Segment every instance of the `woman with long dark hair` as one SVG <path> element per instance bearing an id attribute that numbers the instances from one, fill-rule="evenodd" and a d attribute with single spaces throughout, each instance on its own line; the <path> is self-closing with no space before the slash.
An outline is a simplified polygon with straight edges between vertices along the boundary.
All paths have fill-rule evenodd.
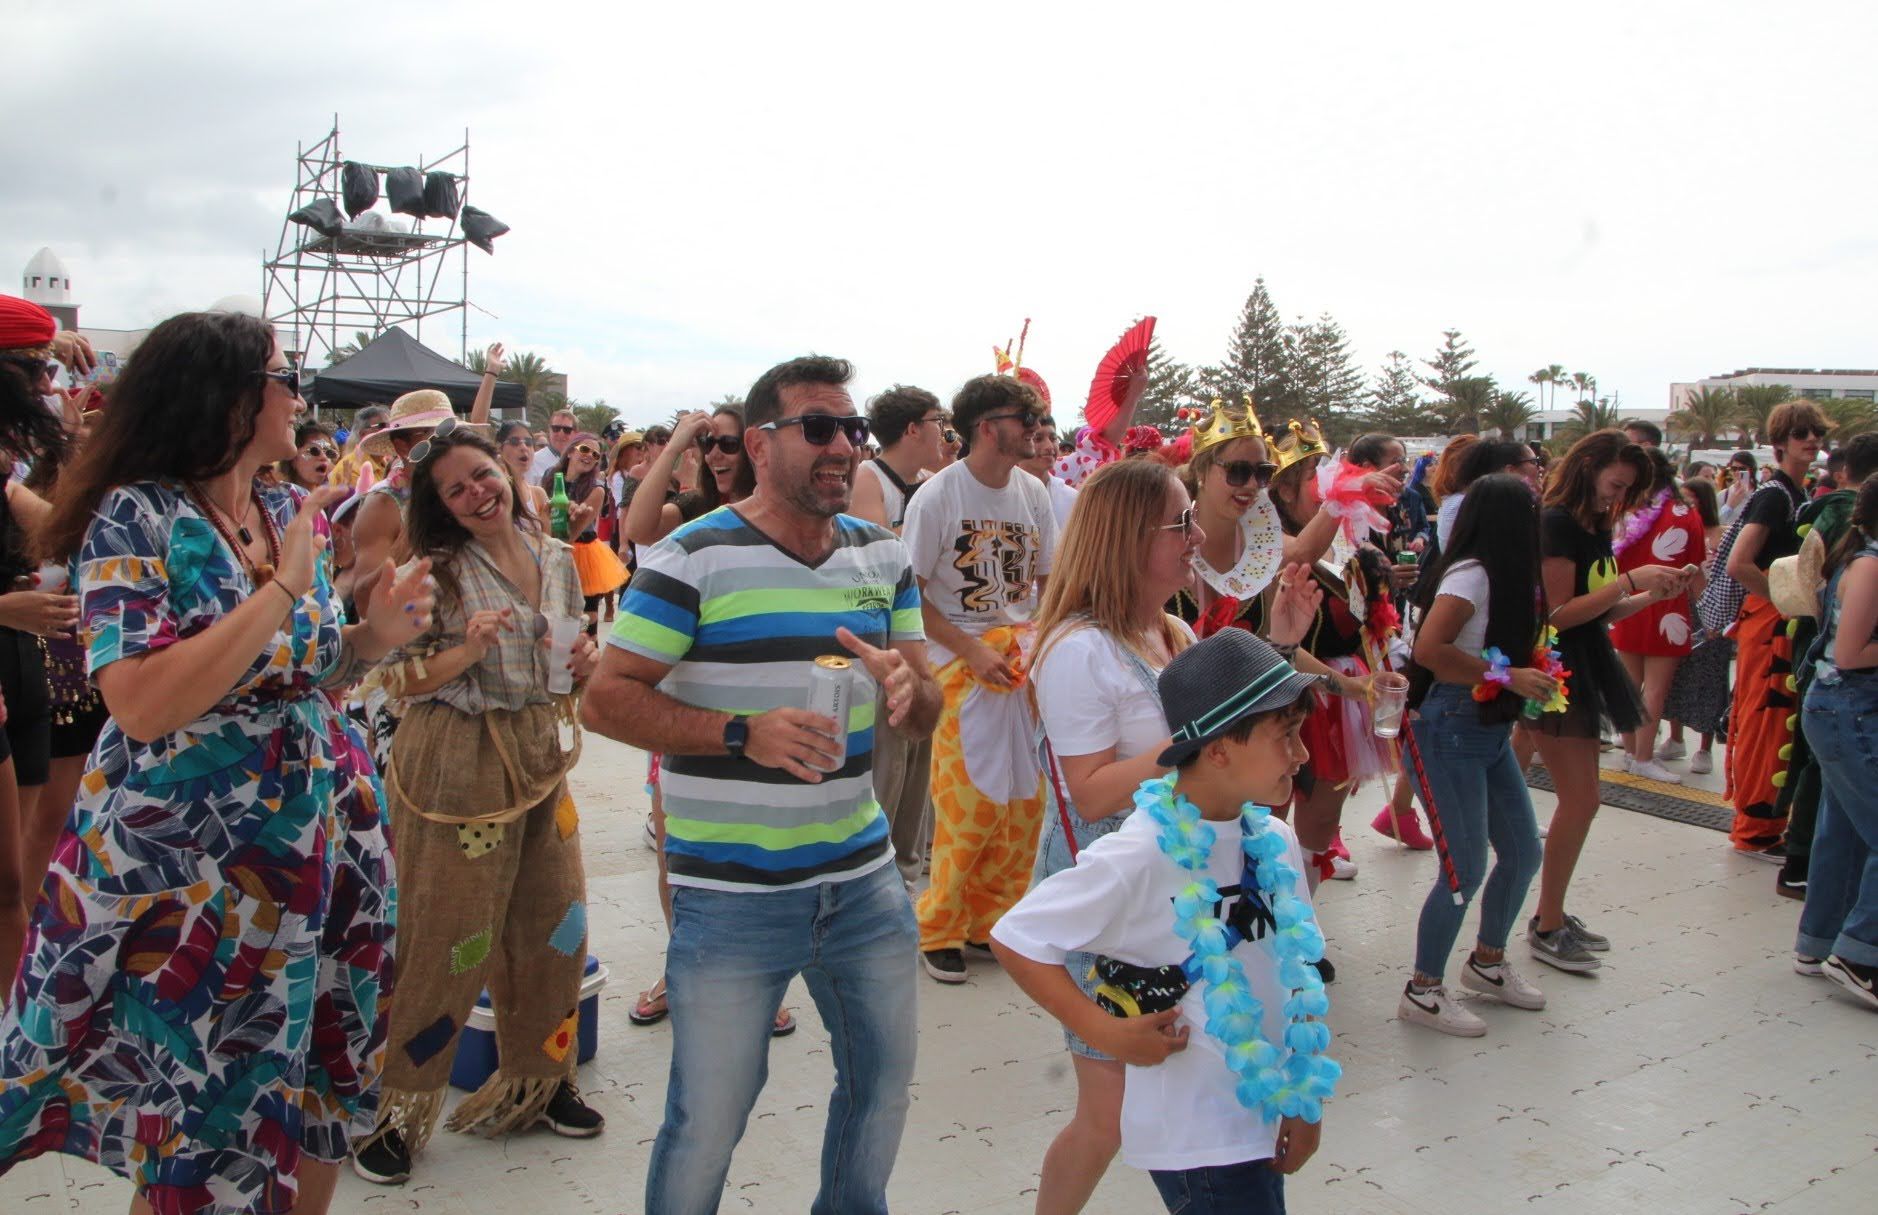
<path id="1" fill-rule="evenodd" d="M 327 694 L 427 625 L 431 585 L 424 567 L 380 577 L 367 623 L 345 627 L 324 566 L 322 496 L 257 486 L 260 469 L 292 454 L 299 380 L 264 321 L 230 313 L 187 313 L 162 322 L 147 335 L 113 388 L 111 406 L 62 482 L 41 543 L 55 561 L 76 554 L 92 675 L 111 713 L 34 913 L 12 1007 L 0 1025 L 0 1163 L 55 1150 L 90 1158 L 130 1178 L 139 1192 L 132 1211 L 325 1211 L 352 1132 L 373 1124 L 391 963 L 392 865 L 366 745 Z"/>
<path id="2" fill-rule="evenodd" d="M 446 424 L 409 453 L 410 490 L 401 557 L 431 564 L 439 589 L 433 625 L 386 660 L 388 691 L 408 706 L 393 740 L 384 782 L 404 880 L 399 899 L 401 958 L 380 1121 L 352 1159 L 355 1173 L 378 1184 L 402 1183 L 439 1119 L 458 1036 L 485 985 L 491 993 L 497 1018 L 499 1070 L 454 1113 L 449 1128 L 495 1134 L 544 1123 L 561 1135 L 584 1138 L 599 1134 L 604 1120 L 581 1101 L 572 1080 L 576 1059 L 572 1044 L 586 952 L 585 889 L 576 809 L 565 784 L 580 748 L 563 748 L 559 729 L 573 720 L 573 694 L 551 692 L 550 649 L 540 643 L 555 618 L 578 619 L 583 610 L 571 551 L 524 511 L 495 445 L 472 429 Z M 593 640 L 582 632 L 567 663 L 577 686 L 598 662 Z"/>
<path id="3" fill-rule="evenodd" d="M 1686 589 L 1612 625 L 1609 636 L 1633 682 L 1640 686 L 1644 721 L 1626 739 L 1625 769 L 1642 778 L 1678 785 L 1683 778 L 1658 763 L 1656 733 L 1677 668 L 1692 651 L 1696 621 L 1692 601 L 1702 588 L 1699 577 Z M 1612 544 L 1620 573 L 1648 564 L 1701 565 L 1706 561 L 1706 542 L 1700 516 L 1682 494 L 1669 461 L 1660 448 L 1646 448 L 1653 472 L 1645 497 L 1637 509 L 1621 519 Z"/>
<path id="4" fill-rule="evenodd" d="M 668 485 L 686 454 L 703 453 L 696 487 L 680 493 L 675 501 L 666 502 L 661 494 L 634 494 L 626 512 L 625 539 L 636 545 L 652 545 L 682 524 L 724 505 L 733 504 L 749 496 L 755 485 L 754 469 L 743 441 L 744 422 L 742 408 L 734 403 L 717 406 L 711 413 L 693 412 L 682 415 L 675 424 L 670 439 L 646 471 L 643 482 L 656 487 Z"/>
<path id="5" fill-rule="evenodd" d="M 614 499 L 601 468 L 602 455 L 598 438 L 582 431 L 571 438 L 552 474 L 562 475 L 571 506 L 569 536 L 584 599 L 589 632 L 596 630 L 600 603 L 626 583 L 627 572 L 610 543 L 599 534 L 602 522 L 611 519 L 615 512 Z"/>
<path id="6" fill-rule="evenodd" d="M 1598 750 L 1605 725 L 1620 733 L 1635 729 L 1643 718 L 1638 693 L 1612 648 L 1607 626 L 1683 589 L 1686 575 L 1677 567 L 1651 563 L 1620 574 L 1611 551 L 1612 524 L 1640 500 L 1653 475 L 1647 454 L 1618 430 L 1609 428 L 1579 439 L 1555 469 L 1545 496 L 1541 522 L 1544 589 L 1568 680 L 1569 707 L 1564 712 L 1544 714 L 1531 726 L 1555 787 L 1558 802 L 1547 836 L 1537 913 L 1529 925 L 1529 946 L 1536 958 L 1559 969 L 1580 972 L 1599 968 L 1597 953 L 1609 949 L 1609 940 L 1565 911 L 1565 895 L 1599 804 Z"/>
<path id="7" fill-rule="evenodd" d="M 1470 485 L 1441 558 L 1417 591 L 1413 683 L 1419 696 L 1418 717 L 1411 723 L 1463 897 L 1471 901 L 1485 880 L 1477 942 L 1462 970 L 1461 985 L 1521 1009 L 1543 1008 L 1544 994 L 1505 960 L 1505 948 L 1541 856 L 1534 811 L 1510 737 L 1527 701 L 1544 703 L 1553 697 L 1554 678 L 1530 663 L 1545 615 L 1538 535 L 1538 508 L 1527 482 L 1515 475 L 1491 474 Z M 1467 909 L 1454 901 L 1445 875 L 1438 875 L 1420 913 L 1413 974 L 1398 1005 L 1399 1018 L 1458 1036 L 1481 1036 L 1487 1023 L 1447 996 L 1445 969 Z M 1489 845 L 1495 858 L 1492 873 L 1486 871 Z"/>

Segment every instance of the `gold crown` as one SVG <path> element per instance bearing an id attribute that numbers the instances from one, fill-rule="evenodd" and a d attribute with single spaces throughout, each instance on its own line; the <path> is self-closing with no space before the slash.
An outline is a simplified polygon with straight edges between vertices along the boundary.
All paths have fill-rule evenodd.
<path id="1" fill-rule="evenodd" d="M 1281 435 L 1266 434 L 1265 439 L 1271 458 L 1276 464 L 1279 473 L 1312 457 L 1329 455 L 1328 449 L 1315 422 L 1308 420 L 1302 423 L 1291 418 L 1285 433 Z"/>
<path id="2" fill-rule="evenodd" d="M 1217 397 L 1210 402 L 1210 413 L 1197 406 L 1184 407 L 1176 413 L 1179 418 L 1193 420 L 1191 455 L 1198 456 L 1202 451 L 1241 438 L 1261 438 L 1262 432 L 1250 393 L 1243 395 L 1243 408 L 1239 410 L 1230 409 Z"/>

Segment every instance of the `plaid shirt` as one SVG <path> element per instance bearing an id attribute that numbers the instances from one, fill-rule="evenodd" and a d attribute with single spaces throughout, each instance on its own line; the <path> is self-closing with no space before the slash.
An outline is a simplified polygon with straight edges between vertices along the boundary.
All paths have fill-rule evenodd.
<path id="1" fill-rule="evenodd" d="M 386 665 L 420 660 L 464 643 L 468 619 L 478 612 L 512 609 L 512 623 L 479 662 L 437 690 L 409 696 L 410 701 L 440 701 L 467 714 L 480 714 L 490 709 L 514 711 L 526 705 L 551 702 L 546 688 L 550 648 L 537 640 L 531 624 L 536 610 L 501 572 L 482 545 L 472 540 L 447 563 L 447 577 L 439 579 L 440 592 L 430 631 L 386 657 Z M 542 613 L 580 617 L 584 601 L 569 545 L 542 535 L 524 540 L 540 556 Z M 453 579 L 457 594 L 448 594 Z"/>

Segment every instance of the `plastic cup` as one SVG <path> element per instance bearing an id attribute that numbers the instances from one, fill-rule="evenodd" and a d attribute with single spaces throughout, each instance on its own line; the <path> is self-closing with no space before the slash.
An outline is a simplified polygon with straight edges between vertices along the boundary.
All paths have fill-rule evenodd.
<path id="1" fill-rule="evenodd" d="M 1391 672 L 1377 674 L 1373 682 L 1372 721 L 1375 735 L 1382 738 L 1399 737 L 1409 684 L 1407 677 Z"/>
<path id="2" fill-rule="evenodd" d="M 549 616 L 549 669 L 546 687 L 551 694 L 560 695 L 571 693 L 574 685 L 574 675 L 569 666 L 572 649 L 580 633 L 582 622 L 578 617 L 564 616 Z"/>
<path id="3" fill-rule="evenodd" d="M 35 589 L 49 593 L 70 593 L 69 570 L 65 563 L 49 562 L 40 566 L 37 572 L 37 581 Z"/>

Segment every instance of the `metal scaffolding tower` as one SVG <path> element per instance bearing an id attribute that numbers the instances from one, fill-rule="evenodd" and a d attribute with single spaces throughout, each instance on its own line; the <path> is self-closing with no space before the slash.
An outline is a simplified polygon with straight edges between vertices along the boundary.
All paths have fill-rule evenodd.
<path id="1" fill-rule="evenodd" d="M 432 317 L 433 335 L 448 336 L 449 314 L 456 313 L 457 360 L 467 358 L 468 242 L 459 229 L 458 217 L 411 221 L 411 231 L 395 231 L 366 219 L 377 210 L 363 213 L 334 238 L 285 218 L 274 256 L 264 262 L 263 309 L 298 363 L 318 368 L 332 363 L 334 351 L 351 343 L 359 330 L 373 337 L 391 327 L 409 325 L 413 336 L 422 341 L 424 320 Z M 330 133 L 312 145 L 298 147 L 297 178 L 287 215 L 322 198 L 340 200 L 343 164 L 337 114 Z M 440 170 L 455 177 L 460 203 L 469 203 L 469 142 L 467 129 L 460 147 L 430 160 L 420 157 L 415 165 L 422 174 Z M 362 162 L 379 174 L 396 166 Z"/>

